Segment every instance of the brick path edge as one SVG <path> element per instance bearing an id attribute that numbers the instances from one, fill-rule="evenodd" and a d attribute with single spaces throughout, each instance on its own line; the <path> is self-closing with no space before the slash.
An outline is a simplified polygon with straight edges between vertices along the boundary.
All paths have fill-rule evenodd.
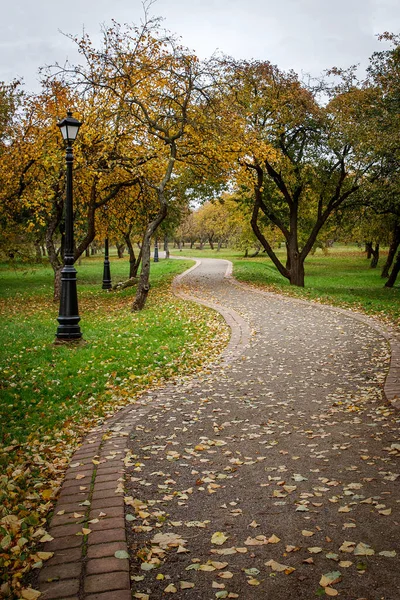
<path id="1" fill-rule="evenodd" d="M 125 439 L 136 421 L 151 409 L 137 402 L 124 407 L 89 432 L 72 457 L 63 482 L 48 533 L 55 539 L 44 544 L 43 550 L 55 553 L 46 563 L 39 572 L 38 588 L 41 592 L 40 600 L 94 600 L 98 598 L 104 600 L 127 600 L 131 597 L 128 560 L 116 558 L 115 552 L 128 550 L 125 528 L 123 485 L 125 471 L 124 458 Z M 196 260 L 196 264 L 173 279 L 172 288 L 174 294 L 184 300 L 190 300 L 218 311 L 224 318 L 231 330 L 230 341 L 216 361 L 221 365 L 230 363 L 244 351 L 250 339 L 251 331 L 246 321 L 235 311 L 213 303 L 206 302 L 179 289 L 179 284 L 184 277 L 200 265 L 202 261 Z M 233 268 L 227 260 L 227 274 Z M 83 516 L 74 519 L 76 513 Z M 83 529 L 91 532 L 84 534 Z"/>

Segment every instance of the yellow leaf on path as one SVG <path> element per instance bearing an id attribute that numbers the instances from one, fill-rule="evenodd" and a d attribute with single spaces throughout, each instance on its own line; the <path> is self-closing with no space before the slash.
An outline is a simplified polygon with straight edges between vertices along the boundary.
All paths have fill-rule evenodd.
<path id="1" fill-rule="evenodd" d="M 322 548 L 320 547 L 309 547 L 307 548 L 310 553 L 316 554 L 322 552 Z"/>
<path id="2" fill-rule="evenodd" d="M 184 547 L 185 546 L 179 545 L 177 549 L 177 553 L 187 553 L 190 551 Z"/>
<path id="3" fill-rule="evenodd" d="M 355 547 L 354 551 L 354 555 L 357 556 L 362 556 L 373 555 L 376 553 L 375 552 L 369 545 L 362 542 L 361 542 Z"/>
<path id="4" fill-rule="evenodd" d="M 82 532 L 85 536 L 86 535 L 90 534 L 92 530 L 88 528 L 82 528 Z"/>
<path id="5" fill-rule="evenodd" d="M 217 569 L 221 569 L 225 568 L 228 564 L 227 562 L 211 561 L 209 561 L 212 566 L 213 566 Z"/>
<path id="6" fill-rule="evenodd" d="M 86 475 L 82 474 L 77 474 L 76 477 L 77 481 L 78 480 L 82 479 L 86 477 Z"/>
<path id="7" fill-rule="evenodd" d="M 347 568 L 351 566 L 354 563 L 351 561 L 340 561 L 339 564 L 339 566 L 343 568 Z"/>
<path id="8" fill-rule="evenodd" d="M 26 600 L 35 600 L 41 596 L 41 592 L 33 589 L 31 588 L 26 588 L 21 591 L 21 597 Z"/>
<path id="9" fill-rule="evenodd" d="M 275 544 L 281 541 L 279 537 L 278 537 L 274 534 L 269 538 L 268 539 L 268 543 L 273 544 Z"/>
<path id="10" fill-rule="evenodd" d="M 338 591 L 336 589 L 328 587 L 325 587 L 325 594 L 332 597 L 338 595 Z"/>
<path id="11" fill-rule="evenodd" d="M 310 537 L 314 535 L 315 532 L 307 530 L 302 530 L 302 535 L 306 537 Z"/>
<path id="12" fill-rule="evenodd" d="M 249 527 L 256 528 L 260 526 L 254 519 L 249 525 Z"/>
<path id="13" fill-rule="evenodd" d="M 133 594 L 133 597 L 142 600 L 149 600 L 149 595 L 144 593 L 137 592 Z"/>
<path id="14" fill-rule="evenodd" d="M 228 555 L 235 554 L 239 551 L 234 547 L 229 547 L 231 548 L 223 548 L 215 549 L 211 549 L 211 553 L 221 555 Z"/>
<path id="15" fill-rule="evenodd" d="M 203 571 L 214 571 L 217 569 L 211 564 L 201 564 L 198 570 Z"/>
<path id="16" fill-rule="evenodd" d="M 180 581 L 180 587 L 181 589 L 185 589 L 194 588 L 195 586 L 195 584 L 191 582 L 185 581 Z"/>
<path id="17" fill-rule="evenodd" d="M 49 542 L 55 539 L 49 534 L 47 532 L 46 534 L 42 536 L 39 540 L 39 542 L 43 543 L 45 542 Z"/>
<path id="18" fill-rule="evenodd" d="M 54 554 L 54 552 L 39 552 L 41 551 L 37 552 L 37 556 L 42 560 L 47 560 L 51 558 Z"/>
<path id="19" fill-rule="evenodd" d="M 260 585 L 261 582 L 258 580 L 254 578 L 250 578 L 252 579 L 248 579 L 247 582 L 249 585 L 256 586 Z"/>
<path id="20" fill-rule="evenodd" d="M 216 545 L 221 545 L 225 543 L 228 538 L 223 532 L 218 532 L 218 531 L 214 533 L 211 539 L 211 543 L 215 544 Z"/>
<path id="21" fill-rule="evenodd" d="M 321 576 L 321 578 L 319 582 L 320 585 L 325 588 L 338 582 L 341 581 L 341 573 L 338 571 L 332 571 Z"/>
<path id="22" fill-rule="evenodd" d="M 349 553 L 353 552 L 356 544 L 354 543 L 356 542 L 348 541 L 344 541 L 342 545 L 339 549 L 339 551 Z"/>
<path id="23" fill-rule="evenodd" d="M 176 593 L 177 591 L 177 589 L 173 583 L 169 584 L 164 590 L 165 593 Z"/>
<path id="24" fill-rule="evenodd" d="M 233 573 L 229 571 L 225 571 L 218 573 L 218 577 L 225 579 L 229 579 L 233 577 Z"/>
<path id="25" fill-rule="evenodd" d="M 247 545 L 261 545 L 268 544 L 268 541 L 265 535 L 259 535 L 254 538 L 248 537 L 244 543 Z"/>
<path id="26" fill-rule="evenodd" d="M 216 582 L 217 581 L 213 581 L 212 584 L 212 588 L 217 589 L 223 589 L 225 588 L 225 584 Z"/>
<path id="27" fill-rule="evenodd" d="M 270 566 L 273 571 L 281 572 L 285 572 L 287 575 L 296 570 L 294 568 L 287 565 L 281 564 L 271 559 L 265 563 L 266 566 Z"/>

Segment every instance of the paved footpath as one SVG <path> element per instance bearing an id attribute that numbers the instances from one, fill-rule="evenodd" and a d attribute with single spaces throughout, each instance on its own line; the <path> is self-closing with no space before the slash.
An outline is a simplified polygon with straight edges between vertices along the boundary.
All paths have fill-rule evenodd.
<path id="1" fill-rule="evenodd" d="M 226 277 L 227 260 L 204 260 L 176 283 L 178 293 L 219 308 L 233 330 L 231 340 L 221 359 L 198 374 L 149 393 L 91 432 L 71 461 L 50 528 L 52 539 L 42 549 L 54 553 L 40 573 L 41 599 L 96 600 L 165 599 L 210 600 L 221 598 L 292 600 L 337 596 L 345 600 L 400 600 L 399 412 L 384 399 L 383 390 L 390 359 L 388 339 L 367 320 L 350 313 L 255 290 Z M 386 390 L 394 404 L 398 391 L 398 348 L 393 337 L 392 367 Z"/>

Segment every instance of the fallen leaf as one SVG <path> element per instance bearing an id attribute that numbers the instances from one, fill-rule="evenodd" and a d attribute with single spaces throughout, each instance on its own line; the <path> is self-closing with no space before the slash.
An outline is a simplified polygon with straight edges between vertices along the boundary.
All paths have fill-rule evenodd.
<path id="1" fill-rule="evenodd" d="M 361 556 L 374 555 L 375 551 L 367 544 L 361 542 L 355 547 L 354 551 L 354 555 L 357 556 Z"/>
<path id="2" fill-rule="evenodd" d="M 302 530 L 302 532 L 301 532 L 303 536 L 308 537 L 309 537 L 313 536 L 315 532 L 307 530 Z"/>
<path id="3" fill-rule="evenodd" d="M 279 537 L 278 537 L 274 534 L 269 538 L 268 539 L 268 543 L 273 544 L 275 544 L 281 541 Z"/>
<path id="4" fill-rule="evenodd" d="M 281 572 L 285 572 L 287 575 L 296 570 L 294 568 L 287 565 L 281 564 L 272 559 L 265 563 L 266 566 L 270 566 L 273 571 Z"/>
<path id="5" fill-rule="evenodd" d="M 338 571 L 333 571 L 325 574 L 321 577 L 319 584 L 323 587 L 325 588 L 338 582 L 341 581 L 341 573 Z"/>
<path id="6" fill-rule="evenodd" d="M 218 531 L 214 533 L 211 538 L 211 543 L 217 545 L 221 545 L 225 543 L 228 538 L 223 532 L 220 532 Z"/>
<path id="7" fill-rule="evenodd" d="M 41 592 L 33 589 L 31 588 L 26 588 L 21 591 L 21 595 L 23 599 L 28 600 L 35 600 L 41 596 Z"/>
<path id="8" fill-rule="evenodd" d="M 185 589 L 194 588 L 195 586 L 195 584 L 191 582 L 185 581 L 180 581 L 180 589 Z"/>

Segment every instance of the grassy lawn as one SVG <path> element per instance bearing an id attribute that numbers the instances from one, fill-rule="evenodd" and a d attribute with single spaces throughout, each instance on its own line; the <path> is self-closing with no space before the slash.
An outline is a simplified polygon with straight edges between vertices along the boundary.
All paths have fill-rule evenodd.
<path id="1" fill-rule="evenodd" d="M 202 251 L 185 249 L 180 254 L 190 257 L 211 257 L 224 258 L 232 261 L 234 266 L 233 275 L 239 280 L 273 291 L 302 298 L 340 306 L 379 317 L 387 323 L 398 327 L 400 323 L 400 280 L 392 290 L 384 287 L 385 280 L 380 277 L 381 270 L 387 254 L 383 252 L 377 268 L 371 269 L 365 254 L 356 246 L 341 246 L 332 248 L 326 256 L 319 250 L 312 256 L 308 257 L 305 264 L 306 275 L 305 288 L 290 286 L 289 282 L 281 276 L 269 258 L 263 255 L 252 258 L 244 258 L 243 253 L 228 249 L 223 249 L 219 252 L 206 249 Z M 278 251 L 278 255 L 284 263 L 285 255 L 283 251 Z"/>
<path id="2" fill-rule="evenodd" d="M 171 295 L 170 284 L 173 276 L 191 266 L 191 261 L 162 260 L 152 266 L 151 289 L 145 309 L 139 313 L 130 312 L 135 288 L 112 293 L 101 290 L 102 258 L 90 257 L 77 266 L 80 325 L 86 344 L 73 347 L 53 345 L 57 325 L 58 305 L 52 301 L 53 278 L 51 269 L 44 265 L 22 265 L 16 268 L 0 264 L 0 307 L 2 322 L 0 337 L 0 418 L 1 426 L 0 471 L 0 565 L 17 584 L 23 570 L 36 560 L 32 551 L 32 536 L 41 525 L 45 525 L 69 458 L 84 434 L 100 420 L 128 402 L 134 402 L 140 393 L 174 376 L 193 372 L 222 349 L 228 338 L 228 330 L 218 314 L 194 304 L 185 303 Z M 112 282 L 127 279 L 128 261 L 111 258 Z"/>

